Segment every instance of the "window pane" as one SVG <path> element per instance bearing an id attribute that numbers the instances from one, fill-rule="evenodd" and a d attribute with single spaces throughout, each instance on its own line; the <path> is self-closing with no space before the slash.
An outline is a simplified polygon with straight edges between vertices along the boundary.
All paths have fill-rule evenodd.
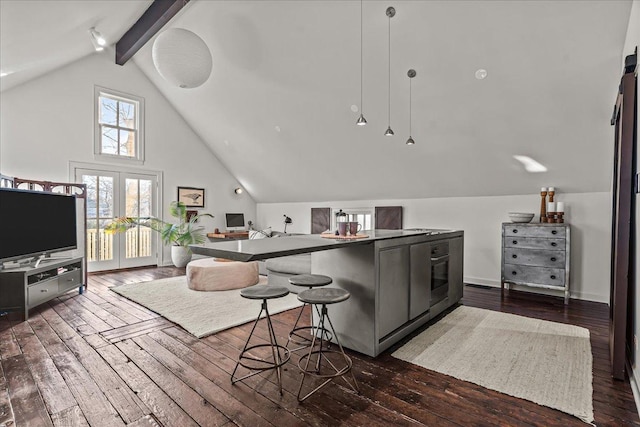
<path id="1" fill-rule="evenodd" d="M 101 124 L 117 125 L 117 101 L 109 98 L 104 97 L 100 97 L 99 100 L 100 111 L 99 118 Z"/>
<path id="2" fill-rule="evenodd" d="M 101 146 L 101 153 L 106 154 L 118 154 L 118 149 L 117 151 L 118 143 L 118 134 L 116 129 L 106 127 L 102 127 Z"/>
<path id="3" fill-rule="evenodd" d="M 135 133 L 130 131 L 120 130 L 120 145 L 119 154 L 123 156 L 128 156 L 133 157 L 135 154 Z"/>
<path id="4" fill-rule="evenodd" d="M 113 178 L 111 177 L 99 176 L 99 218 L 112 218 L 114 214 L 113 205 Z"/>
<path id="5" fill-rule="evenodd" d="M 152 208 L 152 189 L 151 180 L 140 180 L 139 193 L 139 216 L 146 217 L 151 216 Z"/>
<path id="6" fill-rule="evenodd" d="M 119 126 L 128 128 L 132 129 L 135 128 L 135 104 L 131 103 L 120 101 L 119 106 Z"/>
<path id="7" fill-rule="evenodd" d="M 97 214 L 97 176 L 82 175 L 82 183 L 87 186 L 87 197 L 86 201 L 87 209 L 87 218 L 96 218 Z"/>
<path id="8" fill-rule="evenodd" d="M 126 181 L 125 195 L 126 203 L 126 211 L 125 215 L 129 217 L 137 217 L 142 216 L 139 214 L 138 191 L 138 179 L 131 179 L 127 178 Z"/>

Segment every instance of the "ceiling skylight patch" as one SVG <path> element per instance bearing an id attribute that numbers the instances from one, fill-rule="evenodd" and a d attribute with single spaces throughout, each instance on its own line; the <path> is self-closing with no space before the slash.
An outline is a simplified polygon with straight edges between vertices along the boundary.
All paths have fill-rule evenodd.
<path id="1" fill-rule="evenodd" d="M 527 156 L 519 155 L 512 156 L 517 160 L 522 163 L 526 171 L 531 173 L 535 173 L 546 172 L 547 168 L 543 165 L 537 161 Z"/>

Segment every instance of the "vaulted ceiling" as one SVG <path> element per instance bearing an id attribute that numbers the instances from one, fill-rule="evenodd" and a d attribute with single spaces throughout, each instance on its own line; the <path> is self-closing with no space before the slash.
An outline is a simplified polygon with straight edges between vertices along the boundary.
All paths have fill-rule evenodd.
<path id="1" fill-rule="evenodd" d="M 363 105 L 360 104 L 360 1 L 192 1 L 164 29 L 175 27 L 191 30 L 205 40 L 213 56 L 213 71 L 207 83 L 195 89 L 178 89 L 162 79 L 153 66 L 151 55 L 152 40 L 132 59 L 258 202 L 386 199 L 523 194 L 536 193 L 541 186 L 553 185 L 563 192 L 610 191 L 613 132 L 609 123 L 621 70 L 622 51 L 631 5 L 631 0 L 545 1 L 363 1 Z M 95 25 L 115 42 L 151 2 L 102 2 L 8 2 L 1 0 L 2 67 L 32 62 L 35 57 L 57 66 L 91 52 L 85 29 Z M 388 5 L 398 12 L 391 22 L 391 124 L 396 136 L 384 137 L 388 119 Z M 512 156 L 528 155 L 549 168 L 545 173 L 528 173 Z M 42 47 L 37 41 L 40 28 L 63 28 L 56 43 Z M 404 145 L 409 135 L 409 81 L 406 71 L 411 68 L 418 72 L 412 83 L 412 134 L 415 146 Z M 8 76 L 2 79 L 3 90 L 45 69 L 33 66 L 30 74 Z M 361 108 L 369 124 L 363 127 L 354 125 L 359 114 L 353 106 Z M 4 41 L 7 30 L 23 36 L 9 46 Z M 474 77 L 477 69 L 486 69 L 488 74 L 482 81 Z"/>

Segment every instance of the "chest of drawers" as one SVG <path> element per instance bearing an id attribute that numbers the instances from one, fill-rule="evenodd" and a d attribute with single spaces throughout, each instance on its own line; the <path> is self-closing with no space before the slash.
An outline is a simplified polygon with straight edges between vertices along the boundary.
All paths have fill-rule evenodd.
<path id="1" fill-rule="evenodd" d="M 566 224 L 552 224 L 538 223 L 532 224 L 502 223 L 502 244 L 501 285 L 503 289 L 505 285 L 513 284 L 560 290 L 564 290 L 564 300 L 567 305 L 569 298 L 570 248 L 570 226 Z"/>

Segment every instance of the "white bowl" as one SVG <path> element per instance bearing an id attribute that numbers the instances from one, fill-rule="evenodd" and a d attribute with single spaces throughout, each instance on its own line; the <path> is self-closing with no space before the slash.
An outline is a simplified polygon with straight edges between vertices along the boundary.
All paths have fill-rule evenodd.
<path id="1" fill-rule="evenodd" d="M 515 223 L 527 223 L 531 222 L 531 221 L 535 215 L 534 213 L 527 213 L 509 212 L 508 214 L 511 221 Z"/>

